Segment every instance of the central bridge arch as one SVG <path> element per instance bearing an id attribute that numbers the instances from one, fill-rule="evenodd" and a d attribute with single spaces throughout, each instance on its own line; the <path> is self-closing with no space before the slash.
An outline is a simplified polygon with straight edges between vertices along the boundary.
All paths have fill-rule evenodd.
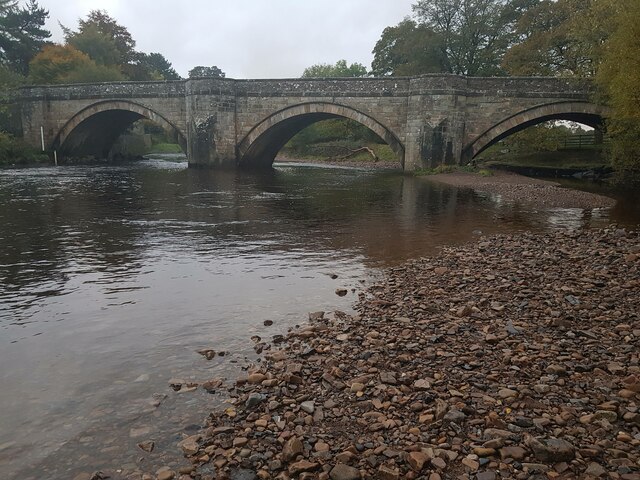
<path id="1" fill-rule="evenodd" d="M 405 152 L 404 147 L 396 135 L 388 128 L 373 118 L 348 106 L 324 102 L 314 102 L 301 104 L 285 108 L 271 115 L 263 120 L 250 131 L 238 145 L 238 166 L 251 168 L 262 167 L 267 168 L 271 166 L 277 154 L 292 137 L 305 128 L 319 121 L 335 118 L 347 118 L 355 121 L 369 128 L 388 144 L 397 155 L 403 165 Z"/>
<path id="2" fill-rule="evenodd" d="M 527 128 L 547 121 L 560 120 L 574 121 L 598 129 L 604 128 L 604 123 L 610 112 L 610 108 L 586 102 L 574 102 L 557 102 L 533 107 L 506 118 L 480 135 L 463 149 L 463 159 L 470 160 L 486 149 L 504 138 Z"/>
<path id="3" fill-rule="evenodd" d="M 58 150 L 63 154 L 69 154 L 78 156 L 95 155 L 101 158 L 106 158 L 116 140 L 136 121 L 144 118 L 150 120 L 168 132 L 174 132 L 179 143 L 185 152 L 187 147 L 186 135 L 164 117 L 155 111 L 136 102 L 125 100 L 109 100 L 95 103 L 77 112 L 62 128 L 54 139 L 52 149 Z"/>

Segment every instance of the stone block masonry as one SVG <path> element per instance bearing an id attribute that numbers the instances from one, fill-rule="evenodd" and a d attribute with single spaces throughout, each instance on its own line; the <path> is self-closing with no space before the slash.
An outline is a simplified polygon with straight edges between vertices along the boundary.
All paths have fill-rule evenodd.
<path id="1" fill-rule="evenodd" d="M 300 130 L 317 121 L 332 118 L 350 118 L 368 127 L 388 143 L 400 158 L 406 172 L 446 164 L 463 164 L 501 138 L 541 121 L 558 119 L 575 120 L 597 128 L 601 128 L 609 108 L 592 102 L 593 84 L 583 79 L 533 78 L 475 78 L 450 75 L 428 75 L 416 77 L 244 80 L 205 78 L 166 82 L 131 82 L 27 87 L 19 90 L 14 98 L 20 109 L 24 139 L 34 146 L 40 146 L 42 126 L 47 147 L 64 155 L 107 155 L 116 139 L 134 121 L 146 117 L 175 134 L 188 156 L 190 166 L 232 168 L 259 168 L 270 167 L 276 155 L 285 143 Z"/>

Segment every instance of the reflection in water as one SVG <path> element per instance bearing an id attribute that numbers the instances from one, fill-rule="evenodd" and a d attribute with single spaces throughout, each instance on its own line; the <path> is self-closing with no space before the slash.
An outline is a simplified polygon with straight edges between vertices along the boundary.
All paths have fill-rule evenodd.
<path id="1" fill-rule="evenodd" d="M 7 478 L 28 467 L 18 478 L 46 471 L 46 478 L 70 478 L 89 461 L 92 469 L 137 461 L 136 441 L 155 438 L 158 452 L 175 453 L 175 436 L 188 422 L 197 423 L 212 398 L 199 391 L 189 397 L 172 395 L 166 381 L 175 376 L 204 380 L 220 375 L 233 376 L 244 357 L 255 358 L 248 337 L 256 333 L 266 339 L 305 319 L 307 311 L 349 309 L 356 295 L 339 298 L 334 295 L 335 287 L 359 287 L 359 280 L 378 274 L 379 269 L 418 256 L 436 253 L 440 246 L 467 241 L 480 234 L 519 230 L 605 225 L 610 219 L 611 212 L 568 209 L 542 211 L 522 205 L 501 203 L 494 198 L 394 173 L 283 165 L 268 173 L 254 174 L 192 170 L 179 163 L 148 161 L 133 165 L 0 171 L 0 378 L 4 387 L 0 401 L 0 477 Z M 205 346 L 231 353 L 209 362 L 193 352 Z M 171 395 L 158 410 L 149 407 L 149 397 L 157 392 Z M 262 324 L 267 318 L 276 322 L 271 330 Z M 91 460 L 80 460 L 83 452 L 92 452 Z"/>

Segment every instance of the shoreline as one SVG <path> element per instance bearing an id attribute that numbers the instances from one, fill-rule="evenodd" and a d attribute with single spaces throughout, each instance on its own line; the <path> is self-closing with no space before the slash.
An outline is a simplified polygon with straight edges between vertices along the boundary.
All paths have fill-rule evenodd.
<path id="1" fill-rule="evenodd" d="M 469 173 L 461 172 L 438 174 L 424 177 L 434 181 L 457 187 L 471 188 L 477 191 L 499 196 L 503 199 L 508 201 L 529 203 L 548 208 L 610 208 L 616 204 L 616 200 L 606 196 L 574 189 L 564 188 L 559 183 L 555 182 L 497 170 L 491 170 L 492 175 L 486 177 L 476 173 Z"/>
<path id="2" fill-rule="evenodd" d="M 308 323 L 290 332 L 276 343 L 260 344 L 265 360 L 249 368 L 248 375 L 227 388 L 230 406 L 211 412 L 203 432 L 185 437 L 178 445 L 193 466 L 180 469 L 180 480 L 224 478 L 386 479 L 521 478 L 548 473 L 547 478 L 596 478 L 611 473 L 624 480 L 640 479 L 640 297 L 640 236 L 614 227 L 605 230 L 557 231 L 541 234 L 500 235 L 459 247 L 445 248 L 441 256 L 413 261 L 388 271 L 384 280 L 360 293 L 355 314 L 311 312 Z M 145 478 L 178 478 L 178 474 L 167 469 Z"/>

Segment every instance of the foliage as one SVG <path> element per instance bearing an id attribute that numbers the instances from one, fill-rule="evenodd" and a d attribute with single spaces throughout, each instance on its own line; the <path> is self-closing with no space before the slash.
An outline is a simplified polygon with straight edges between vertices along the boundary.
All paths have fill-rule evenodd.
<path id="1" fill-rule="evenodd" d="M 0 5 L 0 64 L 8 66 L 23 75 L 27 75 L 29 63 L 51 35 L 44 27 L 48 15 L 47 11 L 39 6 L 36 0 L 29 0 L 24 7 L 18 7 L 17 3 L 9 0 L 1 0 Z"/>
<path id="2" fill-rule="evenodd" d="M 640 94 L 640 23 L 640 3 L 636 0 L 615 0 L 617 8 L 610 20 L 615 29 L 603 50 L 603 60 L 597 76 L 597 81 L 607 96 L 613 112 L 608 124 L 608 132 L 612 141 L 611 151 L 612 163 L 617 172 L 618 180 L 622 183 L 636 187 L 640 186 Z"/>
<path id="3" fill-rule="evenodd" d="M 119 58 L 121 62 L 126 63 L 135 61 L 135 42 L 126 27 L 122 26 L 105 11 L 97 10 L 92 10 L 88 15 L 86 19 L 80 19 L 78 31 L 75 32 L 66 27 L 62 26 L 66 41 L 71 44 L 77 35 L 85 34 L 88 32 L 98 32 L 112 41 L 118 53 Z"/>
<path id="4" fill-rule="evenodd" d="M 69 45 L 64 46 L 56 45 L 48 45 L 30 62 L 30 82 L 37 84 L 53 84 L 110 81 L 122 80 L 123 76 L 116 68 L 97 64 L 86 54 Z"/>
<path id="5" fill-rule="evenodd" d="M 447 72 L 472 76 L 485 75 L 500 75 L 505 73 L 500 66 L 503 54 L 516 39 L 515 32 L 516 21 L 528 10 L 538 2 L 538 0 L 419 0 L 413 7 L 415 15 L 420 24 L 427 27 L 438 35 L 445 64 L 444 67 Z"/>
<path id="6" fill-rule="evenodd" d="M 610 8 L 605 5 L 605 0 L 543 0 L 538 5 L 524 13 L 518 22 L 516 32 L 520 40 L 507 51 L 503 60 L 503 66 L 510 74 L 517 75 L 577 76 L 593 76 L 597 70 L 602 47 L 611 30 L 610 25 L 606 20 L 610 15 Z"/>
<path id="7" fill-rule="evenodd" d="M 7 165 L 31 163 L 48 162 L 48 157 L 44 154 L 26 145 L 22 140 L 18 139 L 7 133 L 0 132 L 0 165 Z"/>
<path id="8" fill-rule="evenodd" d="M 218 78 L 225 78 L 225 73 L 221 69 L 216 66 L 207 67 L 201 66 L 196 66 L 188 72 L 189 78 L 199 78 L 203 77 Z"/>
<path id="9" fill-rule="evenodd" d="M 66 39 L 67 44 L 86 54 L 98 65 L 115 66 L 120 66 L 122 59 L 122 54 L 112 36 L 99 29 L 97 25 L 91 24 L 82 30 L 68 35 Z"/>
<path id="10" fill-rule="evenodd" d="M 25 77 L 6 66 L 0 64 L 0 132 L 15 132 L 20 129 L 16 127 L 15 116 L 12 115 L 13 111 L 10 102 L 10 90 L 21 86 L 25 83 L 26 79 Z"/>
<path id="11" fill-rule="evenodd" d="M 143 54 L 141 56 L 141 63 L 151 72 L 153 77 L 160 80 L 181 80 L 180 76 L 172 66 L 170 62 L 160 53 Z"/>
<path id="12" fill-rule="evenodd" d="M 89 13 L 86 19 L 80 19 L 77 32 L 63 26 L 63 30 L 67 44 L 87 54 L 95 63 L 98 67 L 90 66 L 84 77 L 79 71 L 76 76 L 89 78 L 106 76 L 111 77 L 107 73 L 117 70 L 121 73 L 121 77 L 113 79 L 124 79 L 136 81 L 161 80 L 172 80 L 180 78 L 167 59 L 159 53 L 146 54 L 135 50 L 136 43 L 126 27 L 119 24 L 104 11 L 94 10 Z"/>
<path id="13" fill-rule="evenodd" d="M 375 76 L 409 76 L 430 73 L 436 73 L 445 71 L 445 59 L 440 38 L 432 29 L 427 26 L 418 24 L 410 18 L 406 18 L 396 26 L 385 28 L 373 51 L 374 56 L 371 73 Z"/>
<path id="14" fill-rule="evenodd" d="M 548 122 L 530 127 L 509 136 L 500 142 L 499 148 L 508 150 L 511 152 L 533 152 L 556 151 L 562 148 L 565 144 L 566 137 L 574 132 L 568 127 L 563 125 L 559 125 L 554 122 Z"/>
<path id="15" fill-rule="evenodd" d="M 157 143 L 159 144 L 154 144 L 151 148 L 147 153 L 153 153 L 157 154 L 164 153 L 177 153 L 175 154 L 183 153 L 182 147 L 178 144 L 168 143 Z"/>
<path id="16" fill-rule="evenodd" d="M 367 70 L 365 66 L 359 63 L 353 63 L 348 65 L 346 60 L 338 60 L 335 65 L 327 64 L 317 64 L 305 69 L 302 75 L 303 78 L 320 78 L 343 77 L 363 77 L 367 75 Z"/>
<path id="17" fill-rule="evenodd" d="M 303 152 L 308 146 L 333 141 L 347 140 L 352 142 L 371 143 L 384 143 L 376 134 L 363 125 L 350 119 L 331 119 L 318 122 L 306 128 L 293 137 L 288 143 L 287 147 L 296 152 Z"/>

